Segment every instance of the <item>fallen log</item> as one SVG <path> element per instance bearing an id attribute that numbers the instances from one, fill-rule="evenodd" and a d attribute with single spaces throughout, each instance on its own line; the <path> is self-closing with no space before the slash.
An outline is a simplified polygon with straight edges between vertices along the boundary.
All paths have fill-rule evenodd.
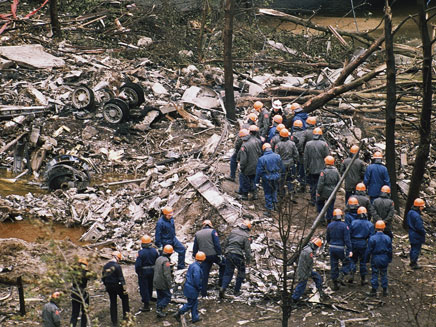
<path id="1" fill-rule="evenodd" d="M 299 67 L 303 66 L 307 66 L 311 68 L 327 67 L 332 68 L 339 68 L 343 66 L 335 64 L 330 64 L 326 62 L 318 62 L 314 63 L 304 62 L 298 61 L 300 62 L 293 62 L 280 60 L 270 59 L 253 59 L 247 58 L 249 59 L 233 59 L 233 63 L 264 63 L 281 65 L 286 66 L 295 66 Z M 217 58 L 212 58 L 214 59 L 204 60 L 203 63 L 219 63 L 223 62 L 223 59 Z"/>

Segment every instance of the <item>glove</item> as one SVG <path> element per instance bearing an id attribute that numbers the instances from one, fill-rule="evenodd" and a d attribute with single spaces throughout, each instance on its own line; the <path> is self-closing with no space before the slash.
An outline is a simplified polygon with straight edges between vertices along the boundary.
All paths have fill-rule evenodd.
<path id="1" fill-rule="evenodd" d="M 224 255 L 220 255 L 218 256 L 220 263 L 221 264 L 225 262 L 225 256 Z"/>

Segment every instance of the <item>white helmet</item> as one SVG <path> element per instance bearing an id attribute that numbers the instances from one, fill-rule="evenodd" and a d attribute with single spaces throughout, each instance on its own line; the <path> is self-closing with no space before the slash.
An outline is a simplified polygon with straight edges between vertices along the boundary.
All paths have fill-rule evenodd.
<path id="1" fill-rule="evenodd" d="M 272 105 L 273 109 L 282 109 L 282 104 L 280 100 L 275 100 Z"/>

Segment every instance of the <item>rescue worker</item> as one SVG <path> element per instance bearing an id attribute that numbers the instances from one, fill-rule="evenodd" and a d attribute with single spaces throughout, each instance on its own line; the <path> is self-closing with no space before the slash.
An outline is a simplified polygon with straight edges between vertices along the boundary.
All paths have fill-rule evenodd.
<path id="1" fill-rule="evenodd" d="M 198 309 L 198 298 L 199 294 L 202 289 L 203 285 L 203 271 L 201 265 L 206 258 L 206 254 L 204 252 L 198 251 L 195 256 L 196 261 L 189 266 L 186 276 L 186 281 L 183 289 L 183 293 L 187 298 L 187 302 L 178 310 L 174 316 L 176 320 L 180 322 L 181 318 L 179 317 L 190 310 L 191 310 L 191 315 L 192 323 L 196 323 L 202 320 L 199 316 Z"/>
<path id="2" fill-rule="evenodd" d="M 303 130 L 307 129 L 306 128 L 306 121 L 308 117 L 308 115 L 307 113 L 303 111 L 303 109 L 300 104 L 296 103 L 293 103 L 291 107 L 293 110 L 294 115 L 292 119 L 292 126 L 295 121 L 300 120 L 302 123 Z"/>
<path id="3" fill-rule="evenodd" d="M 219 279 L 218 284 L 221 288 L 225 265 L 224 258 L 222 254 L 222 251 L 218 235 L 212 224 L 211 220 L 204 220 L 202 224 L 203 228 L 195 234 L 193 248 L 193 254 L 194 258 L 199 251 L 205 253 L 206 257 L 201 266 L 203 273 L 203 282 L 201 292 L 201 296 L 206 297 L 207 295 L 208 283 L 209 275 L 211 268 L 214 263 L 219 266 Z"/>
<path id="4" fill-rule="evenodd" d="M 234 295 L 239 295 L 242 283 L 244 281 L 246 272 L 246 265 L 249 265 L 251 260 L 251 252 L 249 235 L 252 225 L 249 220 L 244 220 L 242 224 L 232 230 L 226 240 L 224 245 L 226 258 L 225 263 L 225 268 L 222 285 L 219 291 L 219 298 L 225 298 L 225 292 L 229 285 L 231 280 L 232 280 L 235 268 L 237 269 L 237 275 L 234 290 Z"/>
<path id="5" fill-rule="evenodd" d="M 253 137 L 258 147 L 260 153 L 262 152 L 261 147 L 262 149 L 262 142 L 260 138 L 259 131 L 259 127 L 255 125 L 251 125 L 249 128 L 250 135 Z"/>
<path id="6" fill-rule="evenodd" d="M 76 327 L 78 318 L 81 310 L 82 313 L 81 318 L 81 327 L 87 327 L 87 318 L 86 311 L 89 304 L 89 295 L 86 289 L 88 281 L 90 278 L 90 274 L 88 270 L 88 260 L 85 258 L 78 258 L 77 263 L 72 270 L 72 288 L 71 292 L 72 306 L 72 312 L 70 322 L 70 327 Z"/>
<path id="7" fill-rule="evenodd" d="M 352 222 L 357 219 L 358 213 L 357 214 L 358 209 L 361 205 L 359 204 L 358 199 L 354 196 L 352 196 L 348 199 L 347 204 L 345 216 L 345 222 L 349 228 L 350 227 L 351 227 Z"/>
<path id="8" fill-rule="evenodd" d="M 324 205 L 332 193 L 341 178 L 338 171 L 334 165 L 334 158 L 329 155 L 324 158 L 325 168 L 320 172 L 320 176 L 317 184 L 316 195 L 316 203 L 318 214 L 322 211 Z M 335 201 L 335 196 L 329 206 L 326 213 L 326 220 L 328 225 L 331 222 L 333 214 L 334 205 Z"/>
<path id="9" fill-rule="evenodd" d="M 411 245 L 410 256 L 410 265 L 412 269 L 421 269 L 417 262 L 420 254 L 422 245 L 425 241 L 426 232 L 424 227 L 422 218 L 421 213 L 425 206 L 424 200 L 420 198 L 416 198 L 411 209 L 409 211 L 406 216 L 409 233 L 409 241 Z"/>
<path id="10" fill-rule="evenodd" d="M 282 102 L 279 100 L 274 100 L 272 104 L 272 108 L 270 114 L 270 125 L 272 125 L 274 120 L 274 117 L 278 115 L 282 118 L 282 123 L 286 125 L 286 121 L 282 105 Z"/>
<path id="11" fill-rule="evenodd" d="M 149 235 L 145 235 L 141 237 L 141 249 L 138 253 L 135 264 L 135 271 L 138 276 L 138 282 L 142 303 L 143 301 L 143 308 L 140 310 L 146 312 L 150 311 L 150 307 L 149 303 L 152 298 L 153 287 L 154 267 L 156 261 L 159 256 L 158 251 L 152 247 L 152 240 Z"/>
<path id="12" fill-rule="evenodd" d="M 248 193 L 252 193 L 253 200 L 257 200 L 257 192 L 256 187 L 254 181 L 256 173 L 256 167 L 258 159 L 261 154 L 258 144 L 254 137 L 252 137 L 247 129 L 242 129 L 239 134 L 239 135 L 243 141 L 243 143 L 238 154 L 238 160 L 240 165 L 239 184 L 239 189 L 240 195 L 239 199 L 244 200 L 248 200 Z"/>
<path id="13" fill-rule="evenodd" d="M 381 283 L 383 291 L 382 295 L 387 296 L 388 281 L 387 272 L 389 263 L 392 261 L 392 242 L 390 238 L 382 232 L 385 228 L 385 224 L 381 219 L 375 223 L 376 233 L 369 238 L 367 249 L 365 255 L 365 261 L 366 263 L 371 256 L 371 268 L 372 272 L 371 283 L 372 288 L 369 296 L 376 296 L 377 292 L 379 275 L 380 273 Z"/>
<path id="14" fill-rule="evenodd" d="M 259 116 L 255 113 L 251 113 L 247 115 L 247 124 L 250 126 L 256 126 L 258 117 Z"/>
<path id="15" fill-rule="evenodd" d="M 261 147 L 264 152 L 263 157 L 260 157 L 257 163 L 256 172 L 255 182 L 257 185 L 262 178 L 262 186 L 264 191 L 265 203 L 266 210 L 265 214 L 267 217 L 271 216 L 271 212 L 275 206 L 278 201 L 277 196 L 278 186 L 281 174 L 284 168 L 282 162 L 280 155 L 272 152 L 270 143 L 266 143 Z"/>
<path id="16" fill-rule="evenodd" d="M 166 317 L 166 313 L 163 312 L 164 308 L 170 303 L 172 294 L 171 293 L 172 279 L 173 281 L 170 260 L 170 256 L 174 253 L 174 249 L 171 245 L 167 244 L 163 249 L 162 255 L 158 257 L 155 264 L 153 282 L 153 286 L 156 290 L 157 294 L 157 303 L 156 314 L 158 318 Z"/>
<path id="17" fill-rule="evenodd" d="M 257 124 L 259 128 L 259 131 L 260 137 L 263 143 L 265 141 L 267 136 L 270 124 L 270 114 L 268 110 L 264 107 L 262 102 L 258 101 L 256 101 L 253 106 L 255 110 L 259 113 Z"/>
<path id="18" fill-rule="evenodd" d="M 300 254 L 297 267 L 296 276 L 298 283 L 291 297 L 293 303 L 298 302 L 304 293 L 309 277 L 314 281 L 317 289 L 322 300 L 328 297 L 324 292 L 322 286 L 323 280 L 321 275 L 313 269 L 313 258 L 317 251 L 322 245 L 322 240 L 319 238 L 314 238 L 304 247 Z"/>
<path id="19" fill-rule="evenodd" d="M 43 327 L 61 327 L 60 310 L 58 306 L 58 301 L 61 296 L 61 292 L 53 292 L 49 298 L 49 302 L 44 305 L 42 312 Z"/>
<path id="20" fill-rule="evenodd" d="M 393 237 L 392 228 L 392 224 L 394 213 L 394 201 L 390 197 L 391 190 L 389 186 L 385 185 L 381 189 L 380 196 L 374 200 L 372 205 L 374 209 L 374 215 L 373 219 L 376 221 L 379 220 L 383 220 L 386 226 L 383 232 L 392 239 Z"/>
<path id="21" fill-rule="evenodd" d="M 355 192 L 353 196 L 358 199 L 359 206 L 363 206 L 367 209 L 368 215 L 368 219 L 371 220 L 375 213 L 374 214 L 374 209 L 371 203 L 369 196 L 368 196 L 366 191 L 366 187 L 364 183 L 358 183 L 356 186 Z"/>
<path id="22" fill-rule="evenodd" d="M 333 212 L 333 220 L 327 227 L 327 241 L 329 245 L 331 272 L 331 278 L 333 282 L 333 290 L 335 291 L 339 290 L 339 281 L 342 285 L 344 276 L 349 274 L 350 268 L 350 258 L 353 256 L 351 244 L 349 227 L 345 223 L 341 221 L 343 214 L 341 209 L 335 209 Z M 342 267 L 339 271 L 339 260 L 342 264 Z"/>
<path id="23" fill-rule="evenodd" d="M 274 152 L 280 155 L 282 162 L 283 166 L 283 170 L 281 176 L 281 181 L 280 186 L 281 194 L 285 194 L 285 185 L 287 186 L 289 194 L 293 192 L 293 183 L 295 172 L 295 163 L 298 162 L 298 151 L 296 146 L 294 142 L 289 139 L 290 134 L 288 130 L 284 128 L 280 132 L 280 139 L 274 148 Z"/>
<path id="24" fill-rule="evenodd" d="M 305 138 L 305 134 L 308 130 L 303 130 L 303 125 L 301 120 L 296 120 L 293 125 L 292 139 L 296 145 L 299 153 L 299 159 L 297 165 L 297 179 L 300 185 L 300 192 L 305 192 L 306 186 L 306 178 L 304 164 L 304 158 Z"/>
<path id="25" fill-rule="evenodd" d="M 366 284 L 366 277 L 367 271 L 365 257 L 366 250 L 369 237 L 375 233 L 374 227 L 372 223 L 368 220 L 367 213 L 367 209 L 362 206 L 357 209 L 357 219 L 353 220 L 351 224 L 350 231 L 350 235 L 353 255 L 352 258 L 352 262 L 351 275 L 349 280 L 350 284 L 354 282 L 354 275 L 357 270 L 357 264 L 359 264 L 359 271 L 361 279 L 360 283 L 362 286 Z"/>
<path id="26" fill-rule="evenodd" d="M 270 143 L 276 132 L 277 126 L 281 124 L 283 124 L 283 119 L 281 115 L 276 115 L 271 119 L 273 120 L 272 125 L 268 132 L 268 135 L 266 141 L 268 143 Z"/>
<path id="27" fill-rule="evenodd" d="M 326 142 L 320 139 L 322 135 L 322 130 L 319 128 L 315 128 L 313 131 L 313 140 L 306 143 L 304 151 L 304 166 L 306 174 L 307 181 L 310 185 L 311 199 L 311 204 L 315 206 L 316 200 L 316 190 L 321 171 L 325 168 L 324 158 L 329 155 L 329 150 L 328 146 Z"/>
<path id="28" fill-rule="evenodd" d="M 280 124 L 276 126 L 275 134 L 271 140 L 270 143 L 273 150 L 275 149 L 275 145 L 280 141 L 280 131 L 285 128 L 285 126 L 284 124 Z"/>
<path id="29" fill-rule="evenodd" d="M 373 154 L 373 163 L 368 166 L 365 172 L 364 181 L 363 181 L 367 188 L 371 203 L 372 204 L 373 202 L 380 194 L 381 187 L 384 185 L 391 186 L 387 168 L 382 164 L 382 156 L 381 152 L 377 151 Z"/>
<path id="30" fill-rule="evenodd" d="M 114 251 L 112 254 L 112 258 L 109 262 L 104 265 L 102 275 L 102 280 L 104 284 L 109 295 L 110 301 L 110 311 L 111 319 L 113 326 L 118 326 L 117 296 L 119 296 L 122 302 L 123 319 L 127 319 L 127 313 L 130 312 L 129 305 L 129 299 L 126 287 L 126 283 L 123 274 L 122 269 L 119 262 L 122 258 L 122 254 L 118 251 Z"/>
<path id="31" fill-rule="evenodd" d="M 167 206 L 162 209 L 162 214 L 156 225 L 155 234 L 155 243 L 161 253 L 164 246 L 168 244 L 172 246 L 175 252 L 178 253 L 178 260 L 177 269 L 185 269 L 185 257 L 186 249 L 177 238 L 176 235 L 175 226 L 173 216 L 173 211 L 172 207 Z"/>
<path id="32" fill-rule="evenodd" d="M 345 201 L 348 201 L 349 198 L 353 193 L 357 184 L 363 181 L 364 176 L 366 168 L 364 162 L 357 157 L 351 166 L 345 179 Z M 340 170 L 341 175 L 343 175 L 345 171 L 350 164 L 354 155 L 358 153 L 359 149 L 358 145 L 353 145 L 350 149 L 349 153 L 349 157 L 345 159 L 342 164 Z"/>
<path id="33" fill-rule="evenodd" d="M 304 131 L 304 138 L 303 145 L 304 147 L 306 143 L 312 140 L 313 140 L 313 131 L 316 127 L 317 121 L 316 117 L 312 116 L 311 116 L 306 119 L 306 128 Z"/>

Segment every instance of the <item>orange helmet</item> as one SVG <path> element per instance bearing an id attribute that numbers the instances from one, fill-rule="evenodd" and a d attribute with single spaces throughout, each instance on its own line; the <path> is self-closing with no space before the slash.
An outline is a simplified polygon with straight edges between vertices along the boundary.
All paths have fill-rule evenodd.
<path id="1" fill-rule="evenodd" d="M 152 240 L 150 236 L 149 235 L 145 235 L 141 237 L 141 243 L 144 244 L 150 244 Z"/>
<path id="2" fill-rule="evenodd" d="M 358 199 L 355 197 L 350 197 L 348 200 L 348 205 L 358 206 L 359 204 Z"/>
<path id="3" fill-rule="evenodd" d="M 277 124 L 276 131 L 280 132 L 281 130 L 285 128 L 285 125 L 283 124 L 279 124 L 278 126 Z"/>
<path id="4" fill-rule="evenodd" d="M 122 255 L 121 252 L 117 251 L 114 251 L 112 254 L 112 256 L 116 258 L 118 261 L 122 259 Z"/>
<path id="5" fill-rule="evenodd" d="M 353 145 L 350 149 L 350 152 L 353 154 L 357 153 L 359 151 L 359 147 L 357 145 Z"/>
<path id="6" fill-rule="evenodd" d="M 364 183 L 358 183 L 356 186 L 356 191 L 366 191 L 366 187 Z"/>
<path id="7" fill-rule="evenodd" d="M 378 220 L 375 224 L 375 228 L 377 229 L 384 230 L 386 226 L 384 221 L 382 220 Z"/>
<path id="8" fill-rule="evenodd" d="M 163 253 L 170 254 L 172 254 L 174 251 L 173 246 L 172 246 L 168 244 L 163 248 Z"/>
<path id="9" fill-rule="evenodd" d="M 289 131 L 285 128 L 280 131 L 280 136 L 286 138 L 287 136 L 288 138 L 290 134 Z"/>
<path id="10" fill-rule="evenodd" d="M 302 128 L 303 126 L 303 122 L 299 119 L 298 119 L 294 121 L 293 126 L 294 127 L 298 127 Z"/>
<path id="11" fill-rule="evenodd" d="M 264 151 L 269 148 L 270 150 L 271 148 L 271 144 L 268 143 L 264 143 L 262 146 L 262 150 Z"/>
<path id="12" fill-rule="evenodd" d="M 340 219 L 343 215 L 343 213 L 341 209 L 338 208 L 333 211 L 333 215 L 334 217 L 338 217 L 338 215 Z"/>
<path id="13" fill-rule="evenodd" d="M 259 131 L 259 127 L 255 125 L 250 125 L 249 127 L 249 131 L 252 132 L 257 132 Z"/>
<path id="14" fill-rule="evenodd" d="M 367 211 L 366 207 L 361 206 L 361 207 L 358 208 L 357 213 L 358 214 L 367 214 Z"/>
<path id="15" fill-rule="evenodd" d="M 245 226 L 250 230 L 252 228 L 252 224 L 250 220 L 244 220 L 243 223 L 244 227 Z"/>
<path id="16" fill-rule="evenodd" d="M 280 124 L 283 122 L 283 117 L 280 115 L 275 115 L 273 118 L 273 120 L 275 123 Z"/>
<path id="17" fill-rule="evenodd" d="M 204 261 L 206 258 L 206 254 L 204 252 L 200 251 L 198 251 L 195 256 L 195 259 L 198 261 Z"/>
<path id="18" fill-rule="evenodd" d="M 260 111 L 262 109 L 263 105 L 264 104 L 260 101 L 256 101 L 253 106 L 255 110 Z"/>
<path id="19" fill-rule="evenodd" d="M 248 119 L 254 122 L 256 122 L 258 118 L 258 117 L 255 113 L 251 113 L 247 116 L 248 118 Z"/>
<path id="20" fill-rule="evenodd" d="M 316 121 L 316 117 L 310 116 L 312 117 L 308 117 L 306 120 L 306 123 L 310 125 L 316 125 L 317 119 Z"/>
<path id="21" fill-rule="evenodd" d="M 416 198 L 414 201 L 414 204 L 413 205 L 417 207 L 424 207 L 425 205 L 425 204 L 424 200 L 420 198 Z"/>
<path id="22" fill-rule="evenodd" d="M 382 159 L 383 157 L 381 152 L 377 151 L 373 154 L 373 157 L 371 158 L 376 159 Z"/>
<path id="23" fill-rule="evenodd" d="M 162 213 L 166 216 L 171 216 L 173 215 L 173 211 L 172 207 L 167 206 L 162 209 Z"/>
<path id="24" fill-rule="evenodd" d="M 319 238 L 317 237 L 311 240 L 313 241 L 310 241 L 318 247 L 318 248 L 322 246 L 322 240 Z"/>
<path id="25" fill-rule="evenodd" d="M 382 185 L 381 192 L 387 193 L 391 193 L 391 190 L 389 186 L 385 185 L 383 187 Z"/>
<path id="26" fill-rule="evenodd" d="M 313 131 L 313 135 L 323 135 L 323 133 L 321 129 L 322 128 L 315 128 Z"/>
<path id="27" fill-rule="evenodd" d="M 328 165 L 333 165 L 335 160 L 334 161 L 334 157 L 329 155 L 325 157 L 324 160 L 325 164 Z"/>
<path id="28" fill-rule="evenodd" d="M 301 108 L 301 105 L 298 103 L 292 103 L 290 107 L 291 110 L 294 111 L 299 108 Z"/>
<path id="29" fill-rule="evenodd" d="M 78 259 L 78 263 L 81 264 L 83 264 L 87 266 L 88 264 L 88 260 L 86 258 L 80 257 Z"/>
<path id="30" fill-rule="evenodd" d="M 240 136 L 241 138 L 249 135 L 249 130 L 244 128 L 240 130 L 238 134 L 239 138 Z"/>
<path id="31" fill-rule="evenodd" d="M 202 224 L 204 226 L 206 226 L 213 227 L 213 226 L 210 220 L 204 220 Z"/>

